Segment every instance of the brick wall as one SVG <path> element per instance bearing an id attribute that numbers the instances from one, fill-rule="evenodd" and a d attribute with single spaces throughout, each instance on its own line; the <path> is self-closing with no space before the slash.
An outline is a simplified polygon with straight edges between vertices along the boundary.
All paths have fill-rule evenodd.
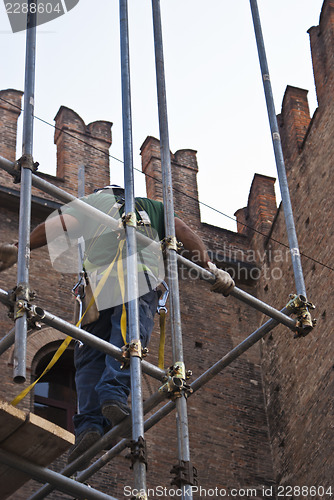
<path id="1" fill-rule="evenodd" d="M 23 92 L 12 89 L 0 90 L 0 121 L 1 125 L 0 132 L 0 155 L 11 161 L 15 161 L 16 159 L 17 126 L 17 122 L 21 112 L 21 100 Z"/>
<path id="2" fill-rule="evenodd" d="M 278 123 L 280 127 L 280 135 L 285 154 L 285 161 L 288 164 L 296 160 L 302 148 L 305 135 L 311 119 L 309 109 L 307 95 L 308 91 L 294 87 L 288 86 L 283 99 L 282 112 L 278 117 Z"/>
<path id="3" fill-rule="evenodd" d="M 193 229 L 197 229 L 201 226 L 200 221 L 200 212 L 198 199 L 197 176 L 198 168 L 196 155 L 196 151 L 189 149 L 184 149 L 171 154 L 171 163 L 173 170 L 173 192 L 175 213 L 185 220 Z M 161 162 L 160 145 L 159 140 L 153 137 L 147 137 L 141 147 L 142 165 L 142 169 L 146 176 L 146 182 L 147 196 L 153 199 L 163 201 Z"/>
<path id="4" fill-rule="evenodd" d="M 270 485 L 272 480 L 270 449 L 268 443 L 266 416 L 264 412 L 259 349 L 255 346 L 191 398 L 188 402 L 191 451 L 192 460 L 199 470 L 199 482 L 204 487 L 232 487 L 236 484 L 258 487 L 262 484 Z M 180 269 L 180 293 L 183 339 L 186 366 L 192 370 L 195 378 L 208 368 L 252 332 L 252 327 L 257 321 L 256 311 L 230 298 L 226 299 L 211 293 L 207 285 L 195 279 L 195 274 Z M 176 214 L 187 222 L 201 236 L 217 265 L 228 269 L 234 276 L 239 286 L 253 294 L 255 290 L 255 280 L 249 275 L 254 268 L 254 261 L 249 252 L 249 239 L 244 235 L 206 224 L 200 222 L 196 174 L 198 170 L 195 151 L 187 149 L 171 154 L 171 162 Z M 161 173 L 159 141 L 149 136 L 141 147 L 143 171 L 151 176 L 146 180 L 148 196 L 161 195 Z M 162 472 L 156 477 L 152 469 L 148 479 L 157 485 L 168 481 L 166 472 Z M 270 185 L 268 198 L 272 203 L 272 179 L 265 178 L 264 183 Z M 152 445 L 150 449 L 158 463 L 159 448 Z M 157 351 L 157 337 L 152 343 L 152 358 Z M 158 437 L 168 449 L 168 435 Z M 269 216 L 262 206 L 260 217 L 266 221 Z M 169 348 L 166 356 L 169 365 L 172 361 Z M 169 431 L 170 440 L 174 430 L 173 421 Z M 267 231 L 267 227 L 260 220 L 261 230 Z M 174 455 L 169 452 L 171 463 Z"/>
<path id="5" fill-rule="evenodd" d="M 302 257 L 309 299 L 317 304 L 318 327 L 305 338 L 295 339 L 287 328 L 279 326 L 188 400 L 191 460 L 198 469 L 199 484 L 204 488 L 255 487 L 258 493 L 254 498 L 262 498 L 262 486 L 271 484 L 329 486 L 332 477 L 334 449 L 331 434 L 331 399 L 333 392 L 332 350 L 333 346 L 330 307 L 333 297 L 331 282 L 332 271 L 313 260 Z M 319 26 L 309 29 L 319 106 L 312 119 L 309 115 L 306 90 L 287 87 L 279 120 L 295 219 L 301 251 L 318 261 L 330 265 L 331 243 L 333 232 L 332 211 L 333 189 L 332 169 L 334 124 L 333 119 L 333 1 L 325 0 Z M 187 221 L 202 237 L 216 263 L 233 274 L 238 286 L 277 308 L 283 307 L 294 290 L 294 282 L 288 251 L 273 240 L 287 244 L 282 207 L 276 210 L 274 179 L 256 174 L 251 187 L 247 206 L 237 211 L 238 233 L 201 223 L 196 178 L 198 168 L 195 150 L 185 149 L 171 154 L 176 213 Z M 207 369 L 266 320 L 264 316 L 231 297 L 227 298 L 211 293 L 207 285 L 180 269 L 180 295 L 185 363 L 194 373 L 193 379 Z M 87 126 L 73 110 L 62 107 L 56 115 L 57 177 L 48 179 L 75 194 L 77 189 L 77 169 L 84 159 L 87 167 L 87 193 L 95 186 L 110 182 L 106 155 L 111 142 L 109 122 L 95 122 Z M 31 262 L 31 282 L 38 295 L 38 303 L 66 319 L 71 319 L 70 289 L 74 277 L 57 273 L 50 267 L 46 250 L 38 250 Z M 147 433 L 149 456 L 148 487 L 170 486 L 170 468 L 176 463 L 177 449 L 174 412 Z M 134 484 L 128 462 L 123 453 L 89 481 L 91 485 L 116 497 L 123 497 L 123 486 Z M 17 238 L 18 193 L 10 178 L 0 173 L 1 232 L 9 242 Z M 141 148 L 143 170 L 146 175 L 148 197 L 162 200 L 160 145 L 157 139 L 148 136 Z M 7 351 L 0 359 L 3 381 L 1 394 L 8 402 L 18 391 L 11 381 L 12 351 Z M 1 117 L 9 126 L 0 127 L 2 149 L 6 143 L 14 147 L 16 116 L 0 104 Z M 33 226 L 43 219 L 54 208 L 49 197 L 34 191 Z M 44 335 L 49 343 L 55 340 L 56 332 L 46 329 L 34 335 L 28 343 L 29 360 L 34 360 Z M 0 286 L 7 289 L 15 284 L 15 268 L 0 275 Z M 158 327 L 156 323 L 151 343 L 149 361 L 157 363 Z M 144 398 L 157 390 L 159 384 L 145 375 L 143 379 Z M 38 486 L 32 481 L 15 494 L 15 500 L 25 499 Z M 0 311 L 1 334 L 5 334 L 12 326 L 3 307 Z M 102 153 L 66 136 L 66 131 L 101 149 Z M 21 92 L 1 91 L 14 102 L 19 102 Z M 166 348 L 166 367 L 172 362 L 169 336 Z M 15 152 L 1 149 L 3 155 L 15 160 Z M 30 398 L 21 403 L 22 408 L 31 408 Z M 56 491 L 49 498 L 65 498 Z M 53 466 L 60 468 L 63 458 Z"/>
<path id="6" fill-rule="evenodd" d="M 102 187 L 110 183 L 109 162 L 109 150 L 111 143 L 111 123 L 104 121 L 93 122 L 86 126 L 80 116 L 71 109 L 62 106 L 59 110 L 55 118 L 56 126 L 55 137 L 54 141 L 57 146 L 57 177 L 64 179 L 66 187 L 72 194 L 77 195 L 78 191 L 78 177 L 77 173 L 80 165 L 85 165 L 85 178 L 86 194 L 92 193 L 96 187 Z"/>
<path id="7" fill-rule="evenodd" d="M 333 474 L 334 443 L 331 430 L 333 414 L 333 324 L 330 309 L 333 302 L 333 271 L 320 264 L 332 266 L 331 251 L 333 247 L 333 164 L 334 104 L 333 73 L 333 51 L 334 2 L 326 0 L 323 5 L 319 26 L 311 28 L 310 33 L 314 72 L 319 105 L 311 121 L 308 115 L 306 91 L 288 86 L 282 104 L 281 119 L 282 142 L 300 251 L 311 258 L 302 257 L 305 281 L 309 300 L 316 304 L 316 310 L 311 314 L 318 319 L 317 327 L 306 338 L 294 339 L 293 334 L 282 327 L 278 327 L 262 341 L 262 367 L 276 482 L 283 485 L 331 486 Z M 258 295 L 264 301 L 275 304 L 279 308 L 287 302 L 289 293 L 295 293 L 294 278 L 287 249 L 269 239 L 264 245 L 257 244 L 256 249 L 267 254 L 263 265 L 266 270 L 258 284 Z M 288 244 L 283 211 L 281 206 L 273 223 L 271 236 L 276 240 Z"/>
<path id="8" fill-rule="evenodd" d="M 317 97 L 320 108 L 327 105 L 328 101 L 332 100 L 334 72 L 334 58 L 333 47 L 334 37 L 333 16 L 334 4 L 333 0 L 325 0 L 321 12 L 319 25 L 311 27 L 308 31 L 310 38 L 314 77 L 317 91 Z"/>
<path id="9" fill-rule="evenodd" d="M 203 487 L 234 487 L 239 485 L 259 488 L 272 483 L 272 471 L 261 378 L 259 349 L 255 347 L 189 400 L 189 419 L 192 462 L 198 469 L 199 484 Z M 247 336 L 257 321 L 254 310 L 235 301 L 211 293 L 207 285 L 196 280 L 180 269 L 181 304 L 186 365 L 197 377 Z M 175 192 L 175 211 L 199 232 L 212 254 L 212 258 L 222 267 L 232 266 L 230 270 L 236 273 L 236 280 L 254 294 L 255 282 L 248 274 L 255 264 L 244 260 L 248 250 L 247 236 L 200 223 L 196 174 L 198 170 L 196 152 L 185 148 L 171 155 Z M 48 179 L 75 194 L 77 190 L 77 169 L 83 158 L 90 166 L 86 178 L 88 182 L 87 192 L 91 190 L 92 179 L 100 178 L 99 185 L 108 182 L 106 163 L 107 156 L 68 136 L 66 131 L 89 142 L 105 148 L 110 145 L 107 122 L 96 122 L 87 127 L 74 111 L 61 107 L 56 117 L 57 177 Z M 69 294 L 76 275 L 60 274 L 52 269 L 45 248 L 34 252 L 31 262 L 31 286 L 37 293 L 37 304 L 71 321 L 73 303 Z M 177 449 L 175 412 L 148 433 L 149 460 L 148 487 L 170 486 L 170 470 L 177 461 Z M 132 475 L 124 453 L 104 470 L 89 481 L 94 487 L 122 497 L 123 485 L 132 485 Z M 1 192 L 2 204 L 8 214 L 1 221 L 7 239 L 13 241 L 17 236 L 18 188 L 7 183 L 8 193 Z M 50 343 L 63 336 L 52 329 L 44 329 L 28 338 L 28 379 L 26 385 L 30 382 L 30 372 L 43 342 Z M 148 137 L 142 148 L 143 170 L 161 176 L 159 141 Z M 12 349 L 1 358 L 2 373 L 6 376 L 6 390 L 2 392 L 4 398 L 9 401 L 22 389 L 12 384 Z M 54 208 L 48 197 L 34 191 L 32 228 Z M 161 183 L 147 176 L 148 195 L 157 199 L 161 198 Z M 0 286 L 6 289 L 15 284 L 15 268 L 0 275 Z M 152 340 L 150 361 L 156 364 L 159 336 L 157 324 Z M 38 487 L 33 481 L 14 494 L 16 499 L 25 498 Z M 145 376 L 143 381 L 145 398 L 160 385 Z M 6 311 L 1 308 L 1 330 L 4 335 L 13 325 L 6 317 Z M 32 396 L 24 399 L 20 406 L 23 410 L 32 408 Z M 166 349 L 166 367 L 172 363 L 169 337 Z M 240 266 L 246 267 L 239 281 L 238 274 Z M 63 494 L 55 493 L 50 498 L 63 498 Z M 208 326 L 208 310 L 212 319 Z"/>

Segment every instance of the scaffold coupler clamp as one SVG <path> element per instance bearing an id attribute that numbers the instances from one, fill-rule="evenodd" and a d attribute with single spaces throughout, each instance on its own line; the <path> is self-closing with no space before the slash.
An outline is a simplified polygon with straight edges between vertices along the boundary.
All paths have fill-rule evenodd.
<path id="1" fill-rule="evenodd" d="M 11 319 L 15 321 L 26 314 L 27 315 L 28 329 L 41 328 L 40 320 L 44 318 L 45 314 L 42 308 L 32 305 L 31 303 L 36 296 L 36 292 L 30 289 L 26 283 L 19 283 L 16 287 L 8 292 L 9 301 L 8 306 L 9 310 L 8 315 Z"/>
<path id="2" fill-rule="evenodd" d="M 130 212 L 126 214 L 125 213 L 122 215 L 121 220 L 123 227 L 124 227 L 128 226 L 137 228 L 137 222 L 136 213 L 134 212 Z"/>
<path id="3" fill-rule="evenodd" d="M 181 489 L 185 485 L 195 486 L 198 484 L 197 475 L 197 469 L 192 465 L 190 461 L 179 460 L 178 464 L 172 467 L 170 473 L 176 476 L 171 480 L 171 485 L 174 485 Z"/>
<path id="4" fill-rule="evenodd" d="M 139 436 L 138 440 L 130 440 L 128 445 L 130 449 L 130 453 L 125 457 L 131 461 L 130 469 L 133 469 L 134 464 L 138 461 L 145 464 L 147 470 L 147 449 L 146 442 L 143 436 Z"/>
<path id="5" fill-rule="evenodd" d="M 315 305 L 308 301 L 306 297 L 302 295 L 290 294 L 289 297 L 290 299 L 286 306 L 289 312 L 297 315 L 297 330 L 294 338 L 304 337 L 310 333 L 316 324 L 316 319 L 312 319 L 311 315 L 309 310 L 315 309 Z"/>
<path id="6" fill-rule="evenodd" d="M 138 357 L 142 359 L 148 355 L 149 351 L 150 350 L 146 347 L 142 347 L 141 341 L 137 339 L 138 340 L 134 340 L 127 344 L 122 347 L 122 362 L 121 369 L 127 368 L 129 366 L 131 357 Z"/>
<path id="7" fill-rule="evenodd" d="M 148 497 L 146 492 L 141 490 L 142 491 L 137 492 L 136 495 L 131 497 L 131 500 L 148 500 Z"/>
<path id="8" fill-rule="evenodd" d="M 159 388 L 159 392 L 166 393 L 168 397 L 174 401 L 178 398 L 183 396 L 188 397 L 193 391 L 189 384 L 188 385 L 186 381 L 190 378 L 192 374 L 191 370 L 185 370 L 185 366 L 183 362 L 175 362 L 167 371 L 166 376 L 164 380 L 165 383 Z"/>
<path id="9" fill-rule="evenodd" d="M 18 285 L 8 292 L 8 296 L 9 300 L 8 305 L 9 309 L 8 316 L 15 321 L 20 318 L 24 316 L 24 314 L 28 311 L 30 295 L 28 286 L 24 283 L 19 283 Z"/>
<path id="10" fill-rule="evenodd" d="M 38 169 L 39 164 L 38 162 L 34 162 L 33 159 L 32 155 L 28 154 L 25 154 L 15 162 L 14 167 L 14 171 L 12 175 L 14 179 L 14 184 L 20 183 L 21 179 L 21 169 L 23 168 L 27 168 L 31 170 L 32 172 L 36 172 Z"/>
<path id="11" fill-rule="evenodd" d="M 180 241 L 179 243 L 177 239 L 175 236 L 166 236 L 161 242 L 162 251 L 166 252 L 168 250 L 173 250 L 177 252 L 182 249 L 183 245 Z"/>
<path id="12" fill-rule="evenodd" d="M 14 310 L 14 321 L 20 317 L 22 317 L 25 312 L 27 312 L 31 301 L 35 298 L 35 292 L 31 291 L 27 283 L 19 283 L 14 290 L 15 301 Z"/>
<path id="13" fill-rule="evenodd" d="M 40 330 L 42 327 L 42 325 L 40 321 L 45 317 L 45 313 L 43 309 L 41 307 L 34 305 L 33 305 L 29 307 L 27 312 L 28 328 L 32 329 L 36 329 Z"/>

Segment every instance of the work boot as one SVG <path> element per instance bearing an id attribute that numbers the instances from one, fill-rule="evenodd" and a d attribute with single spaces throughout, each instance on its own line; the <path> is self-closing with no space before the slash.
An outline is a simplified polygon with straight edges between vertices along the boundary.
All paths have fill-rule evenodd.
<path id="1" fill-rule="evenodd" d="M 94 429 L 88 429 L 84 431 L 76 438 L 76 442 L 72 447 L 69 452 L 68 459 L 68 464 L 72 463 L 75 460 L 79 457 L 86 451 L 95 443 L 102 437 L 100 433 L 97 429 L 93 428 Z M 78 467 L 78 470 L 82 470 L 88 467 L 90 461 L 85 461 L 82 465 Z"/>
<path id="2" fill-rule="evenodd" d="M 101 410 L 104 417 L 108 419 L 113 427 L 119 424 L 126 416 L 130 415 L 130 408 L 125 404 L 119 401 L 113 400 L 105 401 L 102 406 Z"/>

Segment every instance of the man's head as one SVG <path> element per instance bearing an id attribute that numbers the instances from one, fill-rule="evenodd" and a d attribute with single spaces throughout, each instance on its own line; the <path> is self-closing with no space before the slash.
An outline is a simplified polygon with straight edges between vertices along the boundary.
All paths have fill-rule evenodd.
<path id="1" fill-rule="evenodd" d="M 120 195 L 124 195 L 124 188 L 118 185 L 112 184 L 113 185 L 108 185 L 102 188 L 95 189 L 94 192 L 94 193 L 98 193 L 103 191 L 106 190 L 110 190 L 115 196 Z"/>

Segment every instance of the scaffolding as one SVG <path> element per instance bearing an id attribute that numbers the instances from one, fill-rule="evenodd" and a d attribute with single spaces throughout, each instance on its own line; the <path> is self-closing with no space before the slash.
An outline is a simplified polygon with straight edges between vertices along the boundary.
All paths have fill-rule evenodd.
<path id="1" fill-rule="evenodd" d="M 195 476 L 191 461 L 188 430 L 187 399 L 205 384 L 278 325 L 283 324 L 299 336 L 306 336 L 314 326 L 309 310 L 300 257 L 275 110 L 258 9 L 257 0 L 250 0 L 252 14 L 271 132 L 280 186 L 295 280 L 296 293 L 282 310 L 278 310 L 236 287 L 229 294 L 234 298 L 247 304 L 271 318 L 190 384 L 183 356 L 178 274 L 178 264 L 196 270 L 200 278 L 212 285 L 216 279 L 213 274 L 178 254 L 175 242 L 174 211 L 167 111 L 161 19 L 160 0 L 152 0 L 153 23 L 162 168 L 165 227 L 168 242 L 166 250 L 168 280 L 170 288 L 170 301 L 173 365 L 167 372 L 145 361 L 135 348 L 130 354 L 132 414 L 110 430 L 88 450 L 58 473 L 5 450 L 0 450 L 0 461 L 46 484 L 31 496 L 30 500 L 42 499 L 55 489 L 83 498 L 92 499 L 111 499 L 115 498 L 82 484 L 129 445 L 129 439 L 122 438 L 115 446 L 110 445 L 114 439 L 132 430 L 131 454 L 134 476 L 134 487 L 139 492 L 135 498 L 146 499 L 146 469 L 145 432 L 176 408 L 177 414 L 178 462 L 174 467 L 175 481 L 182 490 L 182 498 L 191 499 Z M 21 186 L 17 284 L 14 294 L 0 289 L 0 302 L 14 310 L 15 326 L 0 342 L 0 355 L 15 342 L 13 382 L 21 383 L 26 380 L 26 353 L 28 321 L 37 320 L 62 332 L 121 361 L 123 361 L 122 350 L 77 327 L 32 303 L 32 295 L 29 286 L 29 252 L 31 189 L 34 186 L 64 203 L 75 203 L 82 211 L 97 218 L 100 222 L 115 230 L 119 222 L 34 174 L 35 166 L 33 158 L 33 131 L 36 30 L 36 15 L 28 9 L 26 49 L 26 71 L 24 95 L 24 113 L 22 157 L 16 163 L 0 157 L 0 167 L 16 178 L 20 177 Z M 132 139 L 131 98 L 127 0 L 119 0 L 120 30 L 125 206 L 125 213 L 130 216 L 135 210 Z M 137 240 L 136 228 L 131 224 L 126 224 L 127 274 L 128 288 L 138 297 L 136 250 Z M 131 300 L 128 305 L 130 344 L 137 346 L 140 342 L 138 300 Z M 161 382 L 161 388 L 143 403 L 141 381 L 143 372 Z M 76 475 L 76 479 L 69 478 L 79 470 L 81 465 L 106 448 L 111 448 L 90 466 Z M 169 401 L 145 421 L 144 416 L 162 402 Z M 296 319 L 290 318 L 292 314 L 298 315 Z M 146 236 L 139 236 L 146 242 Z"/>

